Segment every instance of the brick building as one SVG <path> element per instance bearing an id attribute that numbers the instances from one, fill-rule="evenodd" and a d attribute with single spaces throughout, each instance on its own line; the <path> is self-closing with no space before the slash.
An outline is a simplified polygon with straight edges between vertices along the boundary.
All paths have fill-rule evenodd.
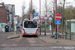
<path id="1" fill-rule="evenodd" d="M 14 29 L 14 22 L 15 10 L 15 5 L 11 4 L 8 4 L 0 3 L 0 23 L 5 23 L 9 25 L 9 31 Z"/>
<path id="2" fill-rule="evenodd" d="M 0 4 L 0 23 L 7 23 L 7 12 L 9 11 L 6 11 L 4 4 Z M 2 5 L 2 6 L 1 7 L 1 5 Z"/>

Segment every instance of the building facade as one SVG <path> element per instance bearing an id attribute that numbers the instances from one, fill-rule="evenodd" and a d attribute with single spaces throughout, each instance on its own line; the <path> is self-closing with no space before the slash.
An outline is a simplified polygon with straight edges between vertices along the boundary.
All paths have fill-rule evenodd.
<path id="1" fill-rule="evenodd" d="M 3 3 L 0 3 L 0 23 L 7 23 L 7 12 Z"/>
<path id="2" fill-rule="evenodd" d="M 14 30 L 14 22 L 15 10 L 15 5 L 11 4 L 8 4 L 0 3 L 0 23 L 5 23 L 9 25 L 9 31 Z"/>

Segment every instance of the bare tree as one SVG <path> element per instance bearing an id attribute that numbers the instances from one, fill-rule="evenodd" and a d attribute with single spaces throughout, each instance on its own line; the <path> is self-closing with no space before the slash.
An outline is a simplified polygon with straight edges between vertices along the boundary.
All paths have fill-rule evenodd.
<path id="1" fill-rule="evenodd" d="M 53 16 L 52 19 L 54 19 L 54 0 L 43 0 L 43 11 L 44 9 L 43 14 L 44 14 L 48 16 L 52 15 Z M 54 26 L 52 22 L 52 36 L 53 34 L 53 26 Z M 44 29 L 46 30 L 46 28 Z M 46 31 L 44 32 L 46 33 Z M 48 20 L 47 19 L 47 21 L 48 21 Z M 53 21 L 54 23 L 54 20 Z M 50 22 L 51 22 L 51 21 L 50 20 Z M 45 27 L 46 27 L 46 26 L 45 25 Z"/>
<path id="2" fill-rule="evenodd" d="M 24 13 L 25 5 L 25 1 L 23 1 L 22 10 L 22 25 L 23 23 L 24 17 Z M 22 28 L 23 28 L 23 27 L 22 26 Z"/>
<path id="3" fill-rule="evenodd" d="M 31 19 L 30 18 L 30 14 L 32 14 L 36 12 L 35 8 L 34 10 L 35 6 L 34 8 L 33 3 L 31 8 L 31 1 L 29 4 L 29 8 L 25 16 L 25 18 Z M 32 12 L 31 10 L 32 8 Z"/>
<path id="4" fill-rule="evenodd" d="M 43 14 L 51 15 L 53 11 L 53 2 L 55 1 L 51 0 L 53 1 L 49 0 L 43 0 L 43 4 L 42 9 L 45 11 L 41 11 L 44 13 Z"/>

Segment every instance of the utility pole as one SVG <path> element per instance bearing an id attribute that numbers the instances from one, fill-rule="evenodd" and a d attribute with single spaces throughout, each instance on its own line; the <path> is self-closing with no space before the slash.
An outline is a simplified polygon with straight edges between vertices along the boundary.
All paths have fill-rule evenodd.
<path id="1" fill-rule="evenodd" d="M 47 0 L 45 0 L 45 4 L 46 12 L 46 16 L 44 17 L 47 17 Z M 43 35 L 46 35 L 46 18 L 45 21 L 45 34 Z"/>
<path id="2" fill-rule="evenodd" d="M 41 0 L 39 0 L 39 10 L 40 16 L 41 14 Z M 40 36 L 41 34 L 41 16 L 40 17 Z"/>
<path id="3" fill-rule="evenodd" d="M 65 0 L 62 2 L 64 2 L 63 5 L 63 11 L 62 22 L 62 37 L 63 39 L 63 34 L 64 22 L 63 17 L 64 19 L 64 12 Z"/>
<path id="4" fill-rule="evenodd" d="M 55 16 L 57 13 L 57 0 L 55 0 Z M 55 31 L 57 34 L 57 25 L 55 23 Z"/>
<path id="5" fill-rule="evenodd" d="M 32 13 L 32 0 L 31 1 L 31 15 Z"/>

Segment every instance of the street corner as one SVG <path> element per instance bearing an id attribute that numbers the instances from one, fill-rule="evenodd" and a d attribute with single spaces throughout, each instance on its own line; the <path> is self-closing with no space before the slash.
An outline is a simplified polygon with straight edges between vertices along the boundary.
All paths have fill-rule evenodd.
<path id="1" fill-rule="evenodd" d="M 21 36 L 19 35 L 10 35 L 6 38 L 9 39 L 19 38 Z"/>

